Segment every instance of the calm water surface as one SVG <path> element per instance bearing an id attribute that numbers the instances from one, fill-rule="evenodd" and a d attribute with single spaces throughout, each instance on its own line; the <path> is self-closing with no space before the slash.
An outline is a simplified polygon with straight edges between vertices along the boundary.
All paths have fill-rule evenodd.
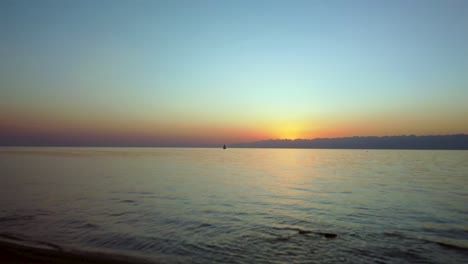
<path id="1" fill-rule="evenodd" d="M 463 263 L 468 259 L 468 151 L 332 150 L 248 149 L 81 148 L 0 148 L 0 234 L 35 241 L 49 242 L 61 247 L 139 255 L 146 258 L 171 263 L 206 263 L 219 262 L 242 263 Z M 337 234 L 337 238 L 325 238 L 323 233 Z"/>

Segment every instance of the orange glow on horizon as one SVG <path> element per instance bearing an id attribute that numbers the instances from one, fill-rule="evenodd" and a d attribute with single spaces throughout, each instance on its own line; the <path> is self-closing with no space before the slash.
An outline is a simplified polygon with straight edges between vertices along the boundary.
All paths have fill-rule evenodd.
<path id="1" fill-rule="evenodd" d="M 285 139 L 300 139 L 311 138 L 311 134 L 307 131 L 307 127 L 305 124 L 297 123 L 282 123 L 284 124 L 279 124 L 274 126 L 272 129 L 272 138 Z"/>
<path id="2" fill-rule="evenodd" d="M 467 129 L 458 123 L 451 124 L 449 120 L 445 120 L 446 124 L 441 123 L 438 127 L 433 122 L 414 122 L 414 126 L 406 126 L 404 131 L 400 126 L 393 125 L 398 123 L 411 124 L 403 118 L 370 118 L 340 120 L 335 118 L 308 120 L 267 121 L 255 122 L 251 120 L 244 123 L 234 119 L 228 124 L 216 120 L 183 122 L 182 120 L 152 120 L 139 118 L 108 116 L 107 118 L 92 116 L 88 118 L 81 116 L 58 115 L 52 116 L 45 113 L 12 113 L 8 115 L 0 116 L 0 134 L 9 138 L 21 137 L 26 138 L 34 137 L 47 139 L 52 138 L 75 139 L 81 142 L 121 142 L 131 144 L 135 142 L 141 145 L 146 142 L 150 145 L 166 144 L 185 145 L 209 145 L 230 144 L 272 139 L 306 139 L 363 136 L 384 136 L 412 134 L 421 135 L 467 133 Z M 460 128 L 455 130 L 454 126 Z"/>

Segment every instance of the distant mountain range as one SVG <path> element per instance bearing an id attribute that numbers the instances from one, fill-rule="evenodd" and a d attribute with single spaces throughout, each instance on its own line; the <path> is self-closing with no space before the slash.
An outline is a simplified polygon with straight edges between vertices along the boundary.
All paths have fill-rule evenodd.
<path id="1" fill-rule="evenodd" d="M 293 140 L 285 139 L 273 139 L 247 143 L 234 144 L 229 147 L 236 148 L 304 148 L 327 149 L 423 149 L 446 150 L 468 150 L 468 135 L 462 134 L 456 135 L 444 135 L 422 136 L 416 136 L 412 135 L 406 136 L 391 136 L 377 137 L 375 136 L 361 137 L 327 138 L 305 139 L 297 139 Z"/>

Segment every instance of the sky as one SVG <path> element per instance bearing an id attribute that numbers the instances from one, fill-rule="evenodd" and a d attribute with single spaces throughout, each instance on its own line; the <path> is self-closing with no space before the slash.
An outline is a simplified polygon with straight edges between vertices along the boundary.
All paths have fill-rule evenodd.
<path id="1" fill-rule="evenodd" d="M 468 1 L 460 0 L 434 1 L 428 0 L 396 1 L 273 1 L 203 1 L 156 1 L 106 1 L 68 0 L 42 1 L 2 0 L 0 8 L 0 145 L 62 145 L 207 146 L 279 138 L 284 139 L 328 137 L 451 134 L 468 133 Z"/>

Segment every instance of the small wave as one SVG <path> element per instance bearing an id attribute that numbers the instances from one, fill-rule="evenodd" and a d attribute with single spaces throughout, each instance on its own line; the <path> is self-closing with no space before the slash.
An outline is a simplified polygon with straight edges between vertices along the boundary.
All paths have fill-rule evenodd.
<path id="1" fill-rule="evenodd" d="M 96 229 L 100 228 L 100 226 L 96 224 L 90 223 L 86 221 L 80 220 L 70 220 L 72 221 L 67 221 L 67 226 L 69 226 L 73 228 L 82 229 Z"/>
<path id="2" fill-rule="evenodd" d="M 212 225 L 207 223 L 200 223 L 198 227 L 199 228 L 207 228 L 212 227 Z"/>
<path id="3" fill-rule="evenodd" d="M 289 189 L 295 190 L 309 192 L 314 190 L 304 188 L 296 187 L 289 187 Z"/>
<path id="4" fill-rule="evenodd" d="M 213 225 L 205 222 L 195 222 L 191 223 L 187 223 L 183 224 L 185 230 L 187 230 L 191 232 L 206 232 L 212 229 L 216 229 L 216 226 Z M 173 226 L 177 226 L 173 223 L 175 222 L 169 223 Z M 180 223 L 179 221 L 178 223 Z"/>
<path id="5" fill-rule="evenodd" d="M 338 235 L 334 233 L 327 232 L 315 231 L 303 229 L 296 227 L 284 227 L 282 228 L 277 228 L 280 230 L 286 230 L 297 231 L 297 234 L 301 235 L 314 234 L 319 235 L 326 238 L 336 238 Z"/>
<path id="6" fill-rule="evenodd" d="M 140 191 L 141 192 L 136 191 L 133 191 L 129 192 L 126 193 L 130 194 L 135 194 L 148 195 L 153 194 L 152 192 Z"/>
<path id="7" fill-rule="evenodd" d="M 436 226 L 428 228 L 423 228 L 422 230 L 426 231 L 425 232 L 437 235 L 438 237 L 442 237 L 452 239 L 464 239 L 468 237 L 468 229 L 465 227 L 456 227 L 444 226 L 440 225 L 442 226 Z"/>
<path id="8" fill-rule="evenodd" d="M 7 222 L 20 221 L 31 220 L 35 218 L 35 216 L 29 215 L 25 215 L 21 216 L 12 216 L 0 217 L 0 222 Z"/>
<path id="9" fill-rule="evenodd" d="M 26 246 L 35 248 L 39 248 L 52 249 L 59 251 L 63 251 L 62 247 L 52 243 L 43 241 L 28 239 L 20 237 L 15 235 L 9 234 L 0 234 L 0 239 L 1 237 L 3 241 L 0 242 L 9 243 L 13 243 L 17 245 Z"/>
<path id="10" fill-rule="evenodd" d="M 397 232 L 392 233 L 388 232 L 384 232 L 383 235 L 389 237 L 405 238 L 407 237 L 402 234 Z"/>
<path id="11" fill-rule="evenodd" d="M 0 234 L 0 238 L 9 239 L 11 240 L 22 241 L 23 239 L 13 235 L 9 234 Z"/>
<path id="12" fill-rule="evenodd" d="M 468 247 L 460 246 L 462 245 L 457 245 L 447 242 L 445 242 L 437 241 L 425 238 L 418 238 L 407 235 L 397 232 L 391 233 L 386 233 L 388 232 L 382 234 L 388 237 L 393 237 L 395 238 L 408 240 L 421 241 L 421 242 L 440 246 L 445 248 L 450 249 L 456 250 L 468 254 Z"/>
<path id="13" fill-rule="evenodd" d="M 133 211 L 128 211 L 124 212 L 116 213 L 109 214 L 109 216 L 116 217 L 125 215 L 133 213 Z"/>
<path id="14" fill-rule="evenodd" d="M 106 248 L 112 250 L 124 250 L 129 251 L 148 252 L 154 252 L 165 253 L 174 249 L 179 242 L 172 237 L 168 238 L 165 238 L 153 236 L 134 236 L 122 233 L 110 233 L 104 236 L 93 236 L 89 237 L 84 241 L 89 245 L 99 248 Z"/>
<path id="15" fill-rule="evenodd" d="M 428 263 L 432 262 L 428 258 L 424 256 L 419 252 L 415 250 L 410 249 L 406 250 L 396 249 L 388 249 L 390 250 L 383 251 L 382 254 L 387 257 L 389 257 L 392 259 L 401 259 L 409 262 L 410 263 Z"/>
<path id="16" fill-rule="evenodd" d="M 88 223 L 86 223 L 81 226 L 84 228 L 94 229 L 99 228 L 99 226 L 94 224 Z"/>
<path id="17" fill-rule="evenodd" d="M 169 196 L 168 196 L 152 195 L 151 196 L 147 196 L 147 198 L 157 199 L 168 200 L 183 200 L 183 199 L 179 197 Z"/>
<path id="18" fill-rule="evenodd" d="M 462 251 L 468 254 L 468 248 L 464 247 L 463 247 L 456 245 L 451 244 L 442 242 L 433 242 L 436 244 L 445 248 L 461 251 Z"/>
<path id="19" fill-rule="evenodd" d="M 89 263 L 117 263 L 128 264 L 132 263 L 137 264 L 145 264 L 156 263 L 135 255 L 128 255 L 116 254 L 112 252 L 84 251 L 71 249 L 65 250 L 60 246 L 48 242 L 24 239 L 10 234 L 0 234 L 0 247 L 0 252 L 6 252 L 8 258 L 12 259 L 20 263 Z"/>
<path id="20" fill-rule="evenodd" d="M 135 203 L 136 201 L 128 199 L 126 200 L 121 200 L 118 202 L 125 203 Z"/>

